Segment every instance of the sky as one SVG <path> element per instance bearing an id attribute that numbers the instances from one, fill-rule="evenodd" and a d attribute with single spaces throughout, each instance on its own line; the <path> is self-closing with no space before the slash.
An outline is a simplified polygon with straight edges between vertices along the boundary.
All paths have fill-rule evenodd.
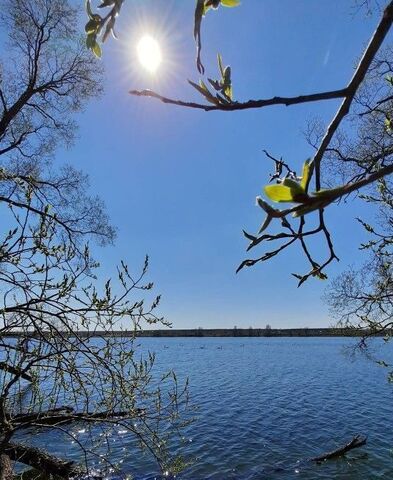
<path id="1" fill-rule="evenodd" d="M 118 40 L 110 39 L 104 46 L 102 62 L 105 68 L 105 94 L 91 102 L 77 120 L 80 126 L 77 140 L 72 149 L 59 152 L 59 159 L 74 164 L 89 174 L 92 192 L 104 200 L 113 223 L 119 230 L 114 247 L 94 248 L 95 257 L 101 261 L 101 277 L 114 276 L 116 263 L 124 259 L 136 273 L 142 265 L 145 254 L 150 256 L 149 279 L 155 282 L 155 292 L 162 295 L 160 312 L 176 328 L 202 328 L 263 327 L 268 323 L 274 328 L 330 326 L 333 321 L 321 297 L 328 283 L 313 278 L 298 289 L 291 272 L 307 272 L 308 265 L 297 247 L 265 263 L 235 274 L 237 265 L 248 256 L 242 229 L 256 234 L 264 214 L 255 204 L 255 197 L 261 194 L 273 164 L 263 155 L 263 149 L 283 158 L 299 171 L 302 164 L 313 153 L 303 134 L 309 120 L 317 117 L 327 123 L 339 105 L 338 100 L 288 107 L 280 106 L 237 112 L 206 112 L 165 105 L 153 99 L 133 97 L 127 93 L 132 89 L 150 88 L 170 97 L 199 101 L 200 97 L 186 81 L 200 79 L 195 66 L 195 47 L 192 36 L 194 0 L 127 0 L 117 22 Z M 357 12 L 352 0 L 244 0 L 237 9 L 222 8 L 207 15 L 203 24 L 203 56 L 208 76 L 217 77 L 216 53 L 221 52 L 225 64 L 231 64 L 235 100 L 296 95 L 344 87 L 351 77 L 354 67 L 378 21 L 377 17 L 367 17 L 364 11 Z M 362 261 L 358 246 L 364 235 L 354 216 L 360 204 L 350 199 L 346 204 L 330 207 L 326 216 L 340 261 L 326 270 L 331 280 L 350 265 Z M 143 70 L 136 56 L 136 43 L 145 33 L 155 37 L 161 45 L 163 61 L 155 75 Z M 261 256 L 265 247 L 257 248 L 252 255 Z M 315 245 L 316 254 L 326 253 L 320 245 Z"/>

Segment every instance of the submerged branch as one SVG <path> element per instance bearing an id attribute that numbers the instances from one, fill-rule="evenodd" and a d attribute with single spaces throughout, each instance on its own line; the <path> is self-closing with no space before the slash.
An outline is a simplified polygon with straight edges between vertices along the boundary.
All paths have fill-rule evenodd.
<path id="1" fill-rule="evenodd" d="M 74 413 L 72 407 L 61 407 L 44 412 L 29 414 L 21 414 L 12 419 L 16 426 L 24 428 L 31 426 L 52 425 L 67 424 L 73 422 L 111 422 L 117 419 L 128 419 L 143 416 L 146 412 L 142 409 L 135 409 L 132 411 L 105 411 L 93 413 L 83 412 Z"/>
<path id="2" fill-rule="evenodd" d="M 328 452 L 324 454 L 310 459 L 312 461 L 321 462 L 344 455 L 344 454 L 353 449 L 358 448 L 365 445 L 368 437 L 357 435 L 352 438 L 352 440 L 343 446 L 332 451 Z"/>
<path id="3" fill-rule="evenodd" d="M 48 474 L 57 475 L 66 478 L 80 475 L 84 473 L 84 471 L 72 461 L 64 461 L 55 456 L 49 454 L 41 449 L 11 442 L 4 447 L 4 454 L 8 456 L 13 461 L 19 462 L 29 466 L 39 471 L 43 471 Z"/>

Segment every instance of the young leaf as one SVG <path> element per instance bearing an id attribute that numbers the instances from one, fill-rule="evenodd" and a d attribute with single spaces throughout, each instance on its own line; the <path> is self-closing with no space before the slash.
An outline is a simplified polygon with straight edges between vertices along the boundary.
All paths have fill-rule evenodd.
<path id="1" fill-rule="evenodd" d="M 94 19 L 90 19 L 85 26 L 85 32 L 88 34 L 95 32 L 96 32 L 97 28 L 97 23 Z"/>
<path id="2" fill-rule="evenodd" d="M 222 78 L 224 78 L 224 68 L 222 60 L 222 58 L 221 54 L 218 53 L 217 55 L 219 70 Z"/>
<path id="3" fill-rule="evenodd" d="M 299 183 L 289 178 L 284 178 L 282 182 L 282 185 L 286 186 L 292 189 L 297 195 L 301 195 L 305 193 L 304 190 Z"/>
<path id="4" fill-rule="evenodd" d="M 211 103 L 216 104 L 218 103 L 218 101 L 210 92 L 207 88 L 205 84 L 201 81 L 201 85 L 199 85 L 195 83 L 190 80 L 188 80 L 189 83 Z"/>
<path id="5" fill-rule="evenodd" d="M 326 198 L 326 199 L 342 195 L 345 188 L 345 186 L 341 186 L 343 187 L 338 187 L 331 189 L 322 189 L 316 192 L 313 192 L 313 195 L 320 198 Z"/>
<path id="6" fill-rule="evenodd" d="M 94 19 L 94 15 L 92 11 L 91 6 L 90 0 L 86 0 L 86 11 L 88 15 L 88 16 L 90 19 Z"/>
<path id="7" fill-rule="evenodd" d="M 313 170 L 313 163 L 309 158 L 308 161 L 307 159 L 303 165 L 303 167 L 302 178 L 300 184 L 304 191 L 307 192 L 310 181 L 312 176 Z"/>
<path id="8" fill-rule="evenodd" d="M 386 117 L 384 123 L 385 123 L 386 131 L 389 133 L 393 132 L 392 131 L 392 119 L 387 116 Z"/>
<path id="9" fill-rule="evenodd" d="M 295 200 L 294 198 L 298 192 L 292 188 L 281 184 L 275 185 L 268 185 L 264 187 L 265 194 L 273 201 L 278 202 L 294 202 Z"/>
<path id="10" fill-rule="evenodd" d="M 96 42 L 95 42 L 92 48 L 93 53 L 99 58 L 102 56 L 102 51 L 100 45 Z"/>
<path id="11" fill-rule="evenodd" d="M 210 78 L 208 78 L 208 80 L 209 82 L 216 91 L 220 91 L 221 90 L 221 86 L 219 82 Z"/>
<path id="12" fill-rule="evenodd" d="M 222 5 L 226 7 L 231 7 L 229 8 L 235 7 L 240 5 L 240 0 L 221 0 L 221 5 Z"/>
<path id="13" fill-rule="evenodd" d="M 94 46 L 96 42 L 96 35 L 93 31 L 93 33 L 89 33 L 86 37 L 86 44 L 87 48 L 92 49 L 93 49 Z"/>

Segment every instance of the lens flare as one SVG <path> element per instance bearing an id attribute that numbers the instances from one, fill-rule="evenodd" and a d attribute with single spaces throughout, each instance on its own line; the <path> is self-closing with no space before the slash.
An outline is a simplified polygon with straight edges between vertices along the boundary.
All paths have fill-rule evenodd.
<path id="1" fill-rule="evenodd" d="M 149 35 L 144 35 L 139 41 L 137 47 L 137 53 L 139 61 L 144 68 L 153 74 L 157 70 L 162 61 L 162 56 L 160 47 L 158 43 L 154 38 Z"/>

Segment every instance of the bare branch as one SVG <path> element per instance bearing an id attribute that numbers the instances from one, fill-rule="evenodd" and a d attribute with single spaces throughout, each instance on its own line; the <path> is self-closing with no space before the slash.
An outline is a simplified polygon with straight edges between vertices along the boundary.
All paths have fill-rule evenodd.
<path id="1" fill-rule="evenodd" d="M 157 99 L 164 103 L 185 107 L 197 109 L 201 109 L 205 111 L 233 111 L 260 108 L 277 105 L 283 105 L 288 106 L 305 103 L 341 98 L 345 97 L 348 93 L 347 88 L 343 89 L 311 94 L 302 95 L 295 97 L 282 97 L 278 96 L 267 99 L 254 100 L 250 100 L 246 102 L 235 102 L 224 104 L 211 105 L 172 99 L 161 95 L 151 90 L 132 90 L 129 92 L 131 95 L 148 97 Z"/>

